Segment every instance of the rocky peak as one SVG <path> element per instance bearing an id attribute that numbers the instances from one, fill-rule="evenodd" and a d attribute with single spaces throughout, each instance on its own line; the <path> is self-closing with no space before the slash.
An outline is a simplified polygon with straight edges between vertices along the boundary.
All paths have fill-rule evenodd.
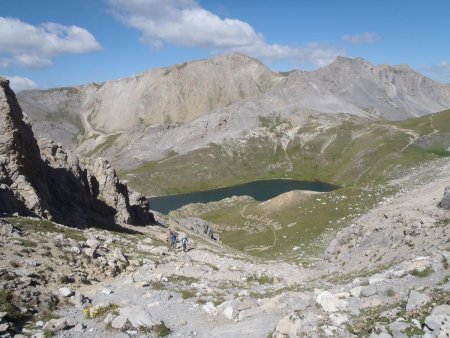
<path id="1" fill-rule="evenodd" d="M 24 116 L 14 93 L 9 87 L 9 81 L 1 78 L 0 103 L 0 213 L 16 213 L 46 218 L 61 223 L 79 227 L 101 225 L 108 226 L 118 223 L 141 224 L 150 224 L 154 218 L 149 212 L 146 198 L 132 191 L 118 179 L 114 170 L 106 160 L 102 159 L 93 160 L 80 158 L 63 150 L 61 146 L 49 140 L 36 141 L 30 124 L 24 121 Z"/>

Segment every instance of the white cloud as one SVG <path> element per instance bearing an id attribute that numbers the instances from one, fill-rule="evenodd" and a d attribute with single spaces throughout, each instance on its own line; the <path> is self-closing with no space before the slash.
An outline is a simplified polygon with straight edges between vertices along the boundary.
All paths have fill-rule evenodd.
<path id="1" fill-rule="evenodd" d="M 45 23 L 38 26 L 34 26 L 14 18 L 10 18 L 0 17 L 0 67 L 5 68 L 15 65 L 21 66 L 27 68 L 41 68 L 46 67 L 52 64 L 52 58 L 62 54 L 81 53 L 86 53 L 101 50 L 102 48 L 93 35 L 86 30 L 77 26 L 66 26 L 54 23 Z"/>
<path id="2" fill-rule="evenodd" d="M 10 80 L 10 86 L 16 93 L 23 90 L 27 90 L 36 89 L 39 87 L 35 82 L 30 79 L 25 77 L 13 76 L 3 76 Z"/>
<path id="3" fill-rule="evenodd" d="M 423 71 L 427 75 L 436 80 L 441 82 L 450 83 L 450 63 L 446 61 L 440 61 L 440 62 L 430 67 L 424 68 Z"/>
<path id="4" fill-rule="evenodd" d="M 381 36 L 376 33 L 372 32 L 364 32 L 366 33 L 358 34 L 353 34 L 355 35 L 347 34 L 341 37 L 346 42 L 357 45 L 366 44 L 373 44 L 381 41 L 382 40 Z"/>
<path id="5" fill-rule="evenodd" d="M 268 44 L 261 33 L 256 32 L 252 26 L 246 22 L 240 20 L 227 18 L 222 19 L 217 15 L 204 9 L 194 0 L 109 0 L 113 15 L 125 24 L 142 32 L 141 41 L 154 47 L 158 48 L 167 43 L 189 47 L 202 47 L 209 48 L 214 52 L 237 51 L 248 55 L 265 59 L 270 61 L 286 59 L 302 63 L 308 63 L 317 66 L 323 66 L 333 61 L 336 56 L 346 54 L 342 51 L 332 46 L 317 44 L 311 44 L 304 47 L 290 46 L 275 44 Z"/>
<path id="6" fill-rule="evenodd" d="M 337 56 L 345 56 L 345 51 L 335 48 L 335 47 L 323 44 L 312 43 L 304 47 L 294 47 L 275 44 L 258 43 L 247 46 L 235 48 L 231 50 L 241 52 L 248 55 L 262 58 L 269 61 L 273 61 L 282 59 L 309 64 L 320 67 L 326 66 L 335 60 Z"/>

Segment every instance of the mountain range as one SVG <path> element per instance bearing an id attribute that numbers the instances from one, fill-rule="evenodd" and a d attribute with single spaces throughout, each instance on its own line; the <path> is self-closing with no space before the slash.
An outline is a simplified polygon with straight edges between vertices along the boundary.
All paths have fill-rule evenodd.
<path id="1" fill-rule="evenodd" d="M 297 137 L 305 137 L 304 133 L 299 136 L 299 130 L 311 124 L 311 118 L 320 121 L 318 129 L 309 133 L 309 138 L 323 137 L 323 131 L 336 128 L 349 119 L 356 119 L 359 124 L 366 125 L 383 121 L 394 121 L 423 116 L 450 108 L 450 85 L 438 83 L 418 73 L 406 65 L 374 65 L 360 58 L 338 57 L 332 64 L 314 71 L 294 71 L 283 73 L 274 72 L 257 60 L 241 54 L 231 54 L 213 58 L 209 60 L 188 62 L 170 67 L 150 70 L 142 74 L 119 80 L 99 84 L 95 83 L 81 86 L 43 90 L 24 91 L 18 94 L 20 105 L 33 122 L 37 137 L 48 137 L 84 155 L 104 156 L 123 172 L 139 168 L 153 161 L 160 161 L 176 155 L 185 155 L 215 145 L 223 146 L 247 143 L 249 139 L 274 138 L 283 149 Z M 269 130 L 281 125 L 284 131 L 279 135 Z"/>

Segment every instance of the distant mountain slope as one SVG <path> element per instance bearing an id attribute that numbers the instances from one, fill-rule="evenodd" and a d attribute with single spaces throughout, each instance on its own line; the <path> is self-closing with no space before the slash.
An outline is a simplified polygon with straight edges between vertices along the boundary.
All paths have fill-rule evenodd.
<path id="1" fill-rule="evenodd" d="M 360 58 L 353 59 L 340 57 L 326 67 L 311 72 L 297 71 L 282 74 L 274 73 L 258 61 L 241 54 L 232 54 L 203 61 L 195 61 L 167 68 L 154 69 L 140 75 L 120 80 L 71 88 L 60 88 L 41 91 L 27 91 L 19 93 L 18 98 L 24 110 L 33 120 L 38 137 L 49 137 L 84 154 L 105 156 L 121 169 L 136 166 L 146 161 L 164 158 L 172 153 L 186 153 L 212 143 L 220 144 L 230 139 L 240 139 L 248 132 L 258 132 L 262 120 L 277 114 L 289 120 L 293 127 L 300 127 L 309 116 L 323 113 L 331 119 L 336 113 L 345 113 L 373 119 L 402 120 L 444 110 L 450 108 L 450 85 L 440 84 L 416 72 L 407 66 L 373 65 Z"/>
<path id="2" fill-rule="evenodd" d="M 400 120 L 412 117 L 416 117 L 450 108 L 450 86 L 438 83 L 416 72 L 407 65 L 398 65 L 394 66 L 384 65 L 375 66 L 360 58 L 353 59 L 338 57 L 332 64 L 312 72 L 295 72 L 289 76 L 285 86 L 298 93 L 299 105 L 323 112 L 335 112 L 339 110 L 349 113 L 363 114 L 367 113 L 391 120 Z"/>
<path id="3" fill-rule="evenodd" d="M 271 71 L 258 61 L 240 54 L 233 54 L 204 61 L 195 61 L 166 68 L 153 69 L 142 74 L 119 80 L 70 88 L 53 89 L 42 91 L 26 91 L 18 95 L 21 105 L 33 120 L 50 122 L 69 120 L 75 115 L 79 115 L 87 134 L 119 132 L 137 125 L 147 125 L 166 122 L 173 123 L 181 123 L 188 122 L 204 114 L 219 108 L 225 107 L 247 98 L 258 96 L 271 88 L 280 75 Z"/>

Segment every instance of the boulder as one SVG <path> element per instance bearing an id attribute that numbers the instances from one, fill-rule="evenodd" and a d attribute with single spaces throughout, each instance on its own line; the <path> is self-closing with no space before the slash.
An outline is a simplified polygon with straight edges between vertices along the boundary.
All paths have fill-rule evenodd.
<path id="1" fill-rule="evenodd" d="M 348 322 L 349 320 L 348 316 L 344 314 L 336 313 L 332 313 L 331 315 L 330 313 L 330 318 L 333 325 L 338 327 Z"/>
<path id="2" fill-rule="evenodd" d="M 145 307 L 141 306 L 129 306 L 131 307 L 119 308 L 119 315 L 112 320 L 111 325 L 113 328 L 121 330 L 126 329 L 126 324 L 129 323 L 134 328 L 138 329 L 142 327 L 152 328 L 155 325 L 159 323 L 154 318 L 148 311 Z"/>
<path id="3" fill-rule="evenodd" d="M 66 297 L 70 297 L 76 293 L 72 290 L 66 287 L 62 287 L 64 288 L 60 288 L 59 291 L 60 292 L 62 296 Z"/>
<path id="4" fill-rule="evenodd" d="M 232 320 L 238 317 L 239 312 L 239 308 L 240 302 L 237 300 L 230 300 L 224 302 L 217 306 L 217 310 L 222 312 L 223 315 L 227 318 L 231 320 Z"/>
<path id="5" fill-rule="evenodd" d="M 276 326 L 275 331 L 275 332 L 284 337 L 300 337 L 301 321 L 296 315 L 288 315 L 279 320 L 279 321 Z"/>
<path id="6" fill-rule="evenodd" d="M 243 299 L 238 308 L 239 311 L 242 311 L 257 307 L 258 305 L 257 301 L 255 299 L 246 297 L 248 298 L 246 298 Z"/>
<path id="7" fill-rule="evenodd" d="M 213 315 L 217 315 L 217 309 L 212 302 L 208 302 L 202 306 L 203 311 L 204 311 L 209 314 Z"/>
<path id="8" fill-rule="evenodd" d="M 431 299 L 430 297 L 424 294 L 414 290 L 411 290 L 406 307 L 406 311 L 409 312 L 413 312 L 419 310 L 425 305 L 432 300 Z"/>
<path id="9" fill-rule="evenodd" d="M 340 310 L 345 310 L 347 307 L 348 303 L 346 300 L 340 299 L 334 295 L 327 291 L 323 291 L 317 296 L 316 301 L 322 308 L 325 312 L 336 312 Z"/>
<path id="10" fill-rule="evenodd" d="M 4 220 L 0 219 L 0 236 L 9 237 L 19 237 L 20 235 L 20 229 L 12 225 Z"/>
<path id="11" fill-rule="evenodd" d="M 434 307 L 429 316 L 426 317 L 425 321 L 426 327 L 427 337 L 441 337 L 440 334 L 443 333 L 443 334 L 447 333 L 448 334 L 450 330 L 450 305 L 440 305 L 435 307 Z"/>

